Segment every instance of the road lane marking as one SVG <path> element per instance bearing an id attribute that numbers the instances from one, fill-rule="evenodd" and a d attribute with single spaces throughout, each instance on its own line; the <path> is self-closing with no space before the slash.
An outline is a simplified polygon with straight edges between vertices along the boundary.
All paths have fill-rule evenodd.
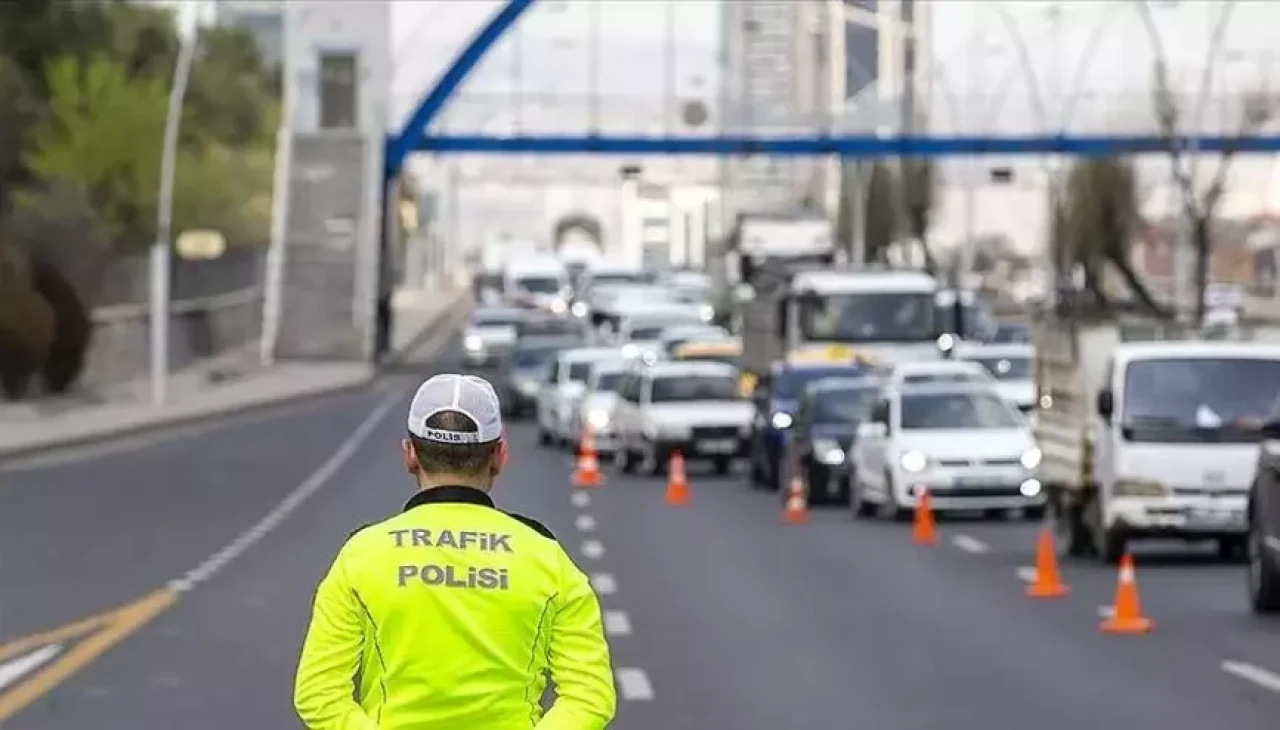
<path id="1" fill-rule="evenodd" d="M 0 723 L 11 717 L 79 672 L 111 648 L 141 628 L 176 603 L 180 595 L 211 577 L 280 524 L 321 488 L 353 457 L 386 415 L 404 397 L 403 389 L 396 388 L 386 396 L 348 436 L 324 463 L 256 524 L 178 579 L 128 605 L 47 632 L 18 639 L 0 647 L 0 661 L 45 645 L 60 644 L 78 636 L 86 637 L 28 679 L 0 693 Z"/>
<path id="2" fill-rule="evenodd" d="M 605 552 L 603 546 L 599 541 L 593 540 L 586 540 L 582 546 L 582 552 L 584 556 L 590 559 L 595 560 L 602 558 Z"/>
<path id="3" fill-rule="evenodd" d="M 75 638 L 83 639 L 38 671 L 29 678 L 0 693 L 0 722 L 7 720 L 61 684 L 173 605 L 179 595 L 170 589 L 161 589 L 127 605 L 54 631 L 18 639 L 0 647 L 0 659 L 27 652 L 36 643 L 60 647 Z"/>
<path id="4" fill-rule="evenodd" d="M 1113 606 L 1105 606 L 1098 606 L 1097 610 L 1098 616 L 1104 619 L 1109 619 L 1113 617 L 1115 613 L 1115 610 Z"/>
<path id="5" fill-rule="evenodd" d="M 628 701 L 650 701 L 654 699 L 654 691 L 647 674 L 643 669 L 635 668 L 619 668 L 615 672 L 621 698 Z"/>
<path id="6" fill-rule="evenodd" d="M 596 528 L 596 521 L 592 516 L 583 514 L 578 516 L 575 521 L 575 525 L 579 531 L 588 532 L 594 531 Z"/>
<path id="7" fill-rule="evenodd" d="M 952 539 L 952 544 L 962 551 L 973 554 L 982 554 L 988 552 L 988 547 L 984 542 L 965 534 L 957 534 Z"/>
<path id="8" fill-rule="evenodd" d="M 571 496 L 571 502 L 575 507 L 582 508 L 589 506 L 590 502 L 590 495 L 584 492 L 574 492 Z"/>
<path id="9" fill-rule="evenodd" d="M 1037 579 L 1037 572 L 1035 568 L 1030 566 L 1023 566 L 1017 568 L 1015 572 L 1020 581 L 1031 583 Z"/>
<path id="10" fill-rule="evenodd" d="M 59 644 L 50 644 L 19 657 L 0 664 L 0 691 L 14 683 L 19 679 L 37 669 L 62 652 L 63 646 Z"/>
<path id="11" fill-rule="evenodd" d="M 216 553 L 176 580 L 170 582 L 169 589 L 182 593 L 211 577 L 273 530 L 327 483 L 356 453 L 372 434 L 390 410 L 400 402 L 404 393 L 397 388 L 376 405 L 368 415 L 340 444 L 327 460 L 257 523 L 242 533 Z"/>
<path id="12" fill-rule="evenodd" d="M 599 573 L 591 576 L 590 580 L 597 593 L 601 595 L 611 595 L 617 592 L 617 584 L 613 575 L 608 573 Z"/>
<path id="13" fill-rule="evenodd" d="M 606 633 L 610 635 L 619 636 L 625 636 L 632 634 L 632 627 L 628 616 L 625 612 L 617 610 L 605 610 L 603 616 L 603 622 Z"/>
<path id="14" fill-rule="evenodd" d="M 1280 675 L 1267 669 L 1248 663 L 1228 660 L 1224 660 L 1219 667 L 1225 672 L 1245 680 L 1270 691 L 1280 693 Z"/>

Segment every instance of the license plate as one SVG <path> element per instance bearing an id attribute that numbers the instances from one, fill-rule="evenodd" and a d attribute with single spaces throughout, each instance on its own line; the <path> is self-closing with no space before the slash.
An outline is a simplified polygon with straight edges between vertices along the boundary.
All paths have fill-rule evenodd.
<path id="1" fill-rule="evenodd" d="M 1215 509 L 1196 509 L 1191 514 L 1192 518 L 1197 522 L 1216 525 L 1230 525 L 1244 522 L 1244 512 L 1240 510 L 1228 509 L 1219 510 Z"/>
<path id="2" fill-rule="evenodd" d="M 971 488 L 980 488 L 997 489 L 1004 486 L 997 481 L 989 478 L 958 477 L 954 479 L 954 485 L 958 487 Z"/>
<path id="3" fill-rule="evenodd" d="M 711 440 L 701 441 L 697 443 L 698 450 L 707 453 L 719 454 L 732 453 L 737 451 L 738 445 L 737 440 Z"/>

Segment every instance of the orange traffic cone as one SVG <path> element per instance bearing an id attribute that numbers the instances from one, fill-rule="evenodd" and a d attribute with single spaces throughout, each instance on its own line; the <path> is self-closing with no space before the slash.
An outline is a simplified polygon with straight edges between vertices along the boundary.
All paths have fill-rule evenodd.
<path id="1" fill-rule="evenodd" d="M 1065 596 L 1071 591 L 1061 580 L 1052 533 L 1046 529 L 1041 531 L 1038 538 L 1034 581 L 1026 588 L 1026 596 L 1034 598 L 1055 598 Z"/>
<path id="2" fill-rule="evenodd" d="M 572 481 L 573 486 L 579 488 L 589 488 L 601 486 L 604 482 L 604 476 L 600 468 L 598 457 L 589 432 L 584 432 L 581 440 L 576 469 Z"/>
<path id="3" fill-rule="evenodd" d="M 681 452 L 675 451 L 670 456 L 668 466 L 668 482 L 665 497 L 666 503 L 670 506 L 685 506 L 690 503 L 691 497 L 688 485 L 684 459 Z"/>
<path id="4" fill-rule="evenodd" d="M 805 524 L 809 522 L 809 515 L 806 495 L 803 483 L 799 476 L 793 476 L 789 482 L 788 495 L 782 515 L 782 522 L 786 524 Z"/>
<path id="5" fill-rule="evenodd" d="M 914 515 L 913 534 L 914 542 L 921 545 L 936 545 L 937 539 L 936 525 L 932 508 L 931 498 L 927 490 L 921 489 Z"/>
<path id="6" fill-rule="evenodd" d="M 1127 553 L 1121 558 L 1116 596 L 1111 615 L 1100 624 L 1100 630 L 1106 633 L 1121 634 L 1139 634 L 1149 632 L 1153 626 L 1153 622 L 1142 615 L 1138 590 L 1136 583 L 1133 558 Z"/>

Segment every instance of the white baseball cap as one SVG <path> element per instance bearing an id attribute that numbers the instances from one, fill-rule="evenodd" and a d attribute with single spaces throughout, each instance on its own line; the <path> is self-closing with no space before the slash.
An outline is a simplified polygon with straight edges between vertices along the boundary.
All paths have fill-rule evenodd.
<path id="1" fill-rule="evenodd" d="M 504 436 L 499 399 L 492 385 L 481 377 L 457 374 L 439 374 L 425 381 L 418 389 L 410 405 L 407 424 L 409 433 L 422 440 L 448 444 L 475 444 L 496 442 Z M 475 426 L 475 431 L 460 431 L 427 427 L 428 420 L 441 412 L 456 412 L 472 421 Z"/>

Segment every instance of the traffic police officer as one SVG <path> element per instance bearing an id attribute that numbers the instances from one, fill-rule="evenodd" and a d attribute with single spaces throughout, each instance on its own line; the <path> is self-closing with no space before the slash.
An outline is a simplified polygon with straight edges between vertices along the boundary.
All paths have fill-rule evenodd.
<path id="1" fill-rule="evenodd" d="M 498 398 L 490 384 L 478 377 L 449 374 L 431 377 L 418 390 L 410 407 L 403 459 L 419 488 L 402 513 L 353 532 L 319 586 L 295 682 L 294 703 L 300 717 L 310 730 L 347 730 L 463 728 L 561 730 L 604 729 L 616 713 L 616 694 L 599 604 L 587 579 L 545 526 L 534 520 L 497 509 L 488 493 L 506 461 L 507 451 Z M 557 696 L 545 715 L 540 704 L 549 673 Z"/>

